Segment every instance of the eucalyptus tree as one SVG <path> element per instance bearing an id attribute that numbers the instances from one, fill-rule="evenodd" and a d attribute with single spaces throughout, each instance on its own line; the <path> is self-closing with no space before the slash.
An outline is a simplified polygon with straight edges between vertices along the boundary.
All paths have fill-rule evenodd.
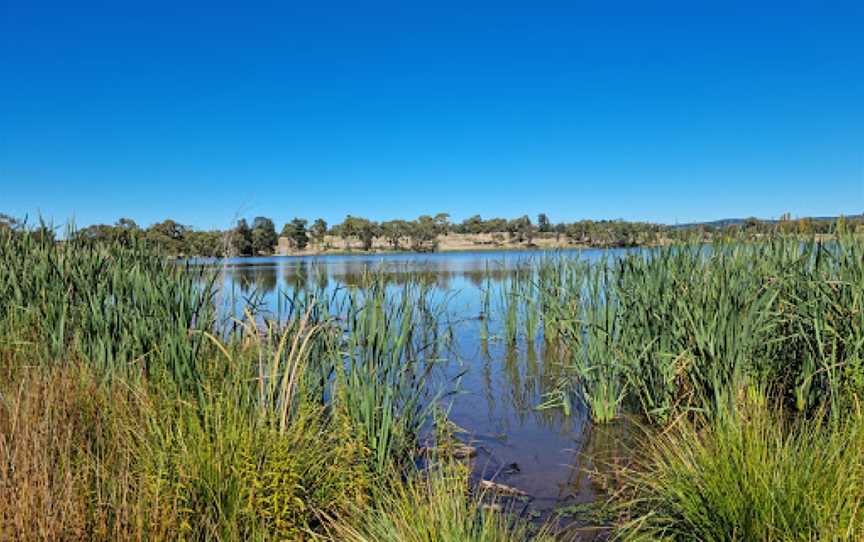
<path id="1" fill-rule="evenodd" d="M 4 213 L 0 213 L 0 228 L 6 228 L 13 229 L 17 227 L 19 223 L 19 220 L 11 216 Z"/>
<path id="2" fill-rule="evenodd" d="M 186 253 L 185 236 L 192 229 L 171 219 L 167 219 L 163 221 L 152 225 L 146 230 L 146 237 L 152 242 L 164 248 L 170 254 L 177 255 Z"/>
<path id="3" fill-rule="evenodd" d="M 537 230 L 541 233 L 548 233 L 552 231 L 552 227 L 550 221 L 548 217 L 545 213 L 540 213 L 537 218 Z"/>
<path id="4" fill-rule="evenodd" d="M 252 233 L 246 220 L 241 218 L 238 221 L 230 236 L 230 246 L 232 255 L 243 256 L 250 256 L 253 254 Z"/>
<path id="5" fill-rule="evenodd" d="M 404 220 L 390 220 L 380 224 L 381 235 L 388 241 L 394 250 L 398 250 L 401 248 L 400 243 L 403 238 L 411 236 L 412 228 L 412 224 Z"/>
<path id="6" fill-rule="evenodd" d="M 290 222 L 285 224 L 282 230 L 282 236 L 288 238 L 294 248 L 300 250 L 305 249 L 309 241 L 309 237 L 306 228 L 307 220 L 299 218 L 295 218 Z"/>
<path id="7" fill-rule="evenodd" d="M 365 218 L 348 215 L 341 225 L 338 226 L 337 230 L 340 236 L 345 240 L 346 248 L 350 248 L 350 240 L 355 237 L 361 241 L 364 250 L 370 250 L 376 237 L 380 236 L 380 229 L 378 224 Z"/>
<path id="8" fill-rule="evenodd" d="M 319 246 L 323 244 L 326 235 L 328 230 L 328 225 L 326 221 L 321 218 L 317 218 L 313 223 L 310 228 L 310 233 L 313 240 Z"/>
<path id="9" fill-rule="evenodd" d="M 271 254 L 273 251 L 278 241 L 278 237 L 276 232 L 274 223 L 270 218 L 259 216 L 254 219 L 251 232 L 251 238 L 253 254 Z"/>
<path id="10" fill-rule="evenodd" d="M 531 242 L 534 234 L 534 227 L 530 219 L 526 214 L 521 217 L 510 221 L 507 225 L 507 232 L 511 240 L 515 240 L 518 242 Z"/>
<path id="11" fill-rule="evenodd" d="M 412 241 L 412 249 L 419 251 L 425 251 L 434 250 L 437 246 L 437 237 L 440 230 L 440 222 L 434 218 L 428 215 L 422 215 L 412 224 L 410 236 Z"/>
<path id="12" fill-rule="evenodd" d="M 449 213 L 443 213 L 443 212 L 435 215 L 433 219 L 435 223 L 436 233 L 439 235 L 445 235 L 449 232 L 451 228 L 450 217 Z"/>
<path id="13" fill-rule="evenodd" d="M 457 230 L 459 233 L 468 234 L 478 234 L 483 233 L 483 229 L 484 223 L 481 215 L 474 215 L 465 219 L 459 226 Z"/>

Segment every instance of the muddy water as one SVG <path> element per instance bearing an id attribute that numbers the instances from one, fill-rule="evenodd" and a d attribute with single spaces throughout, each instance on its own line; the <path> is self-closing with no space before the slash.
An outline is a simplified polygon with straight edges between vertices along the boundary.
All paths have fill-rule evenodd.
<path id="1" fill-rule="evenodd" d="M 584 409 L 576 404 L 568 416 L 559 409 L 537 409 L 562 375 L 560 361 L 545 349 L 542 337 L 534 340 L 521 339 L 515 347 L 502 339 L 502 329 L 493 309 L 484 315 L 484 289 L 492 300 L 500 299 L 500 289 L 514 269 L 549 254 L 516 251 L 498 252 L 482 251 L 457 253 L 251 258 L 214 262 L 222 271 L 223 290 L 257 303 L 261 309 L 276 315 L 285 299 L 297 285 L 314 282 L 331 290 L 357 283 L 366 271 L 382 272 L 395 287 L 417 272 L 431 283 L 438 298 L 446 300 L 446 312 L 454 338 L 451 349 L 444 354 L 438 384 L 455 390 L 448 418 L 466 432 L 458 436 L 479 450 L 474 462 L 476 475 L 515 487 L 531 495 L 527 506 L 543 515 L 551 510 L 596 500 L 599 491 L 586 475 L 586 450 L 615 447 L 616 440 L 606 432 L 592 431 Z M 556 251 L 555 256 L 595 260 L 608 254 L 601 250 Z"/>

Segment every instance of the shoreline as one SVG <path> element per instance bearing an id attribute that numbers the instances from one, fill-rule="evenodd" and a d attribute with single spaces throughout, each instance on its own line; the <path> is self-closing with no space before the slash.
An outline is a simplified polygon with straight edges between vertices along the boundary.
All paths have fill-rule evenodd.
<path id="1" fill-rule="evenodd" d="M 322 251 L 306 251 L 249 256 L 232 256 L 213 259 L 250 260 L 261 258 L 294 258 L 324 256 L 359 256 L 392 255 L 428 255 L 454 253 L 489 252 L 548 252 L 574 250 L 630 248 L 658 246 L 659 245 L 637 245 L 622 247 L 582 245 L 574 245 L 547 247 L 536 246 L 503 246 L 497 247 L 481 246 L 470 248 L 451 248 L 428 251 L 381 249 L 377 249 L 366 251 L 359 249 L 326 250 Z M 173 258 L 178 260 L 200 258 L 205 257 L 191 256 L 182 256 Z"/>

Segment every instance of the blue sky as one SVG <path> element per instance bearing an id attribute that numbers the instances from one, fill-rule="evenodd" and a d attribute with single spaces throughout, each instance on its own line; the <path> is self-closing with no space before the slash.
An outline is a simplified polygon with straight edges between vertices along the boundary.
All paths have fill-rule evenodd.
<path id="1" fill-rule="evenodd" d="M 145 225 L 166 217 L 200 228 L 225 227 L 237 216 L 270 215 L 279 225 L 295 216 L 339 221 L 348 213 L 380 220 L 446 212 L 458 220 L 473 214 L 508 217 L 545 212 L 554 220 L 619 218 L 673 223 L 743 216 L 777 217 L 786 210 L 797 216 L 864 212 L 864 3 L 667 2 L 521 3 L 141 2 L 0 1 L 0 212 L 46 216 L 60 222 L 73 216 L 78 223 L 112 222 L 125 215 Z"/>

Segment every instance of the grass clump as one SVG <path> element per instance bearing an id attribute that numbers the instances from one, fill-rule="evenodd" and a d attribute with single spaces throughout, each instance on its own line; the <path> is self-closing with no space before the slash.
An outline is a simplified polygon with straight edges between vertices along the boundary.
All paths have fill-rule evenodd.
<path id="1" fill-rule="evenodd" d="M 8 344 L 21 343 L 43 363 L 61 364 L 75 360 L 87 363 L 107 378 L 113 375 L 128 379 L 163 379 L 163 385 L 177 386 L 185 391 L 194 390 L 201 384 L 198 368 L 204 337 L 193 331 L 211 329 L 215 322 L 213 276 L 200 269 L 184 268 L 152 252 L 143 242 L 121 243 L 92 243 L 79 239 L 58 243 L 8 228 L 0 228 L 0 332 Z"/>
<path id="2" fill-rule="evenodd" d="M 864 538 L 864 516 L 860 513 L 864 498 L 864 419 L 859 412 L 840 421 L 817 415 L 814 419 L 791 418 L 762 399 L 748 399 L 736 408 L 712 419 L 695 422 L 682 418 L 661 434 L 651 436 L 635 466 L 625 472 L 621 500 L 614 506 L 621 515 L 616 534 L 620 540 L 785 541 L 852 541 Z"/>
<path id="3" fill-rule="evenodd" d="M 784 406 L 806 415 L 824 408 L 841 413 L 864 394 L 864 244 L 860 237 L 839 234 L 828 240 L 777 236 L 754 242 L 721 240 L 709 245 L 672 246 L 623 254 L 588 264 L 577 261 L 540 261 L 533 295 L 540 300 L 547 342 L 565 350 L 572 375 L 555 396 L 575 395 L 586 405 L 596 423 L 609 422 L 624 409 L 644 415 L 659 426 L 685 411 L 715 412 L 735 383 L 745 380 L 770 388 Z"/>
<path id="4" fill-rule="evenodd" d="M 414 474 L 406 480 L 393 477 L 372 506 L 357 513 L 349 520 L 335 520 L 330 527 L 331 535 L 337 540 L 348 542 L 517 542 L 523 541 L 550 542 L 554 539 L 547 528 L 535 529 L 530 523 L 483 504 L 491 500 L 481 493 L 470 497 L 468 472 L 465 466 L 445 459 L 423 472 Z"/>
<path id="5" fill-rule="evenodd" d="M 165 515 L 172 507 L 158 491 L 154 493 L 138 460 L 148 453 L 146 426 L 153 406 L 135 390 L 121 384 L 104 386 L 87 367 L 69 366 L 46 369 L 28 368 L 15 383 L 4 382 L 0 389 L 0 540 L 102 540 L 168 537 L 171 520 Z M 149 515 L 156 509 L 161 513 Z"/>
<path id="6" fill-rule="evenodd" d="M 344 419 L 327 419 L 319 412 L 307 411 L 301 413 L 285 435 L 266 433 L 260 436 L 260 442 L 242 454 L 240 472 L 244 485 L 244 513 L 260 523 L 264 531 L 279 539 L 299 539 L 320 531 L 320 513 L 348 513 L 353 507 L 367 503 L 375 479 L 368 461 L 368 453 Z"/>

